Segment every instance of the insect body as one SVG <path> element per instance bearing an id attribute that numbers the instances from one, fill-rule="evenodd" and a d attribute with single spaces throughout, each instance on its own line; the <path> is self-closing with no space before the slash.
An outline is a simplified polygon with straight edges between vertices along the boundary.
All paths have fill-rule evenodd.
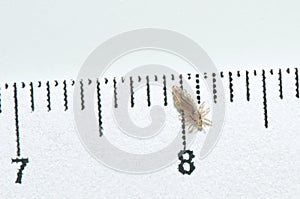
<path id="1" fill-rule="evenodd" d="M 210 110 L 208 108 L 204 110 L 204 102 L 201 102 L 198 109 L 196 105 L 196 104 L 189 93 L 184 89 L 181 89 L 181 88 L 177 86 L 173 86 L 172 89 L 173 98 L 175 107 L 179 112 L 184 111 L 184 118 L 186 123 L 189 127 L 189 131 L 191 131 L 195 128 L 198 128 L 198 130 L 202 130 L 203 125 L 212 125 L 212 121 L 211 121 L 203 116 L 208 114 Z"/>

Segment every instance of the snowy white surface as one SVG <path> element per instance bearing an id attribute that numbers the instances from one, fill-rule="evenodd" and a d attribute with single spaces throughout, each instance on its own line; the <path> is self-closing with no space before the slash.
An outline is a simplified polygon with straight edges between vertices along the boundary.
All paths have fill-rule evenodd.
<path id="1" fill-rule="evenodd" d="M 202 46 L 220 70 L 241 70 L 265 67 L 292 66 L 300 66 L 300 26 L 299 1 L 295 0 L 280 1 L 264 0 L 243 1 L 239 0 L 219 1 L 194 0 L 190 1 L 166 0 L 140 1 L 142 0 L 78 1 L 63 0 L 59 1 L 20 1 L 0 0 L 0 73 L 2 110 L 0 117 L 0 198 L 233 198 L 300 198 L 300 169 L 299 99 L 295 98 L 295 92 L 293 71 L 288 75 L 283 70 L 283 100 L 279 99 L 277 70 L 272 77 L 266 69 L 269 127 L 265 130 L 263 119 L 262 92 L 260 69 L 256 78 L 251 74 L 250 84 L 251 96 L 250 102 L 246 101 L 244 74 L 238 79 L 234 76 L 234 102 L 226 104 L 226 120 L 220 140 L 211 154 L 204 160 L 196 159 L 205 136 L 201 133 L 192 147 L 196 156 L 195 161 L 196 169 L 191 176 L 182 176 L 177 170 L 178 162 L 158 172 L 144 175 L 130 175 L 112 170 L 100 164 L 85 151 L 76 133 L 72 113 L 63 111 L 63 94 L 61 82 L 52 94 L 52 112 L 47 112 L 45 85 L 35 91 L 36 109 L 35 113 L 30 113 L 30 104 L 27 85 L 24 89 L 19 89 L 20 109 L 20 129 L 22 156 L 29 157 L 29 163 L 24 171 L 22 186 L 14 183 L 19 165 L 11 163 L 11 158 L 15 158 L 16 151 L 13 100 L 11 83 L 8 90 L 4 90 L 4 81 L 30 81 L 54 79 L 75 78 L 80 68 L 87 57 L 98 45 L 115 35 L 125 31 L 147 27 L 163 28 L 176 31 L 189 37 Z M 144 148 L 149 151 L 163 147 L 165 137 L 159 146 L 155 141 L 152 148 Z M 140 119 L 141 124 L 150 122 L 145 118 L 132 114 L 134 120 Z M 226 72 L 224 80 L 225 93 L 228 97 L 228 80 Z M 138 145 L 132 145 L 129 151 L 135 151 Z M 144 63 L 145 59 L 141 57 L 140 61 Z M 123 143 L 116 140 L 116 145 Z M 173 123 L 174 128 L 180 124 Z M 125 71 L 117 70 L 120 74 Z"/>
<path id="2" fill-rule="evenodd" d="M 29 163 L 24 171 L 22 185 L 14 183 L 19 166 L 10 162 L 16 153 L 13 100 L 13 91 L 11 86 L 6 90 L 2 90 L 2 112 L 0 116 L 1 128 L 0 140 L 1 152 L 1 176 L 0 180 L 1 188 L 0 194 L 1 198 L 97 198 L 101 197 L 112 198 L 197 198 L 201 197 L 212 198 L 297 198 L 300 193 L 300 179 L 299 175 L 300 160 L 299 156 L 300 148 L 298 143 L 300 140 L 298 119 L 300 114 L 296 110 L 300 108 L 299 100 L 295 96 L 294 78 L 293 69 L 289 75 L 283 71 L 283 101 L 279 97 L 277 68 L 272 76 L 267 69 L 267 91 L 269 122 L 269 128 L 265 130 L 263 116 L 262 87 L 261 69 L 257 71 L 257 77 L 250 73 L 250 85 L 251 97 L 250 102 L 246 102 L 245 71 L 241 71 L 241 77 L 237 78 L 236 74 L 233 75 L 234 102 L 230 103 L 227 97 L 225 122 L 221 137 L 212 153 L 206 158 L 201 161 L 198 157 L 205 134 L 199 132 L 196 140 L 190 148 L 194 151 L 196 170 L 189 176 L 184 176 L 177 171 L 178 161 L 174 162 L 171 166 L 154 173 L 141 175 L 128 174 L 116 171 L 104 166 L 94 159 L 83 147 L 76 132 L 71 111 L 63 112 L 63 95 L 62 84 L 54 88 L 51 94 L 52 104 L 52 111 L 47 112 L 45 81 L 40 88 L 35 88 L 36 109 L 35 113 L 30 113 L 29 88 L 19 89 L 21 152 L 23 157 L 29 157 Z M 161 142 L 148 142 L 149 146 L 142 141 L 145 150 L 139 151 L 139 141 L 132 141 L 129 148 L 114 135 L 108 136 L 113 143 L 132 152 L 148 152 L 152 150 L 157 150 L 168 142 L 167 138 L 173 139 L 174 135 L 167 133 L 162 138 Z M 147 124 L 147 117 L 137 117 L 137 114 L 148 115 L 147 106 L 138 106 L 146 102 L 140 92 L 136 102 L 136 107 L 131 111 L 132 119 L 141 125 Z M 168 119 L 172 118 L 162 132 L 169 132 L 173 129 L 180 128 L 180 124 L 170 107 Z M 115 125 L 110 120 L 109 110 L 104 118 L 104 127 L 111 128 Z M 226 96 L 228 96 L 228 77 L 225 70 L 225 76 L 223 80 Z M 70 99 L 70 109 L 72 109 L 72 99 Z M 157 91 L 156 96 L 162 95 Z M 73 94 L 70 88 L 69 95 Z"/>

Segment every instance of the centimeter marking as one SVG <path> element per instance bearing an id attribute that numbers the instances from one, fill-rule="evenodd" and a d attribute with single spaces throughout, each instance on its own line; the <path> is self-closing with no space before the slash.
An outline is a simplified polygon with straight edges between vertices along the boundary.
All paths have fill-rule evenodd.
<path id="1" fill-rule="evenodd" d="M 99 130 L 99 136 L 102 137 L 103 135 L 102 119 L 101 103 L 101 99 L 100 86 L 100 82 L 97 78 L 97 92 L 98 108 L 98 114 Z"/>
<path id="2" fill-rule="evenodd" d="M 229 77 L 229 83 L 230 97 L 230 102 L 233 102 L 233 96 L 234 98 L 233 91 L 233 85 L 232 81 L 233 83 L 232 72 L 230 72 L 228 73 Z"/>
<path id="3" fill-rule="evenodd" d="M 268 125 L 267 110 L 266 83 L 266 77 L 265 70 L 262 70 L 262 75 L 263 101 L 264 117 L 266 129 Z M 228 73 L 229 83 L 229 88 L 230 102 L 233 102 L 234 98 L 233 79 L 233 73 L 229 71 Z M 67 82 L 65 79 L 63 82 L 64 107 L 66 112 L 68 109 L 68 101 L 67 86 Z M 47 100 L 47 106 L 48 112 L 51 111 L 51 99 L 50 97 L 51 93 L 50 82 L 48 81 L 46 82 Z M 84 89 L 84 83 L 82 79 L 80 82 L 81 110 L 85 110 Z M 279 87 L 279 95 L 280 99 L 283 99 L 283 94 L 282 71 L 280 68 L 278 73 Z M 246 95 L 247 101 L 250 101 L 250 82 L 249 71 L 246 71 Z M 196 88 L 196 92 L 198 104 L 201 102 L 200 95 L 200 85 L 199 74 L 195 75 Z M 34 87 L 32 81 L 29 85 L 30 87 L 31 109 L 33 113 L 35 111 L 34 96 Z M 295 96 L 299 99 L 299 79 L 298 68 L 295 68 L 295 89 L 296 93 Z M 213 98 L 215 104 L 217 101 L 216 74 L 214 73 L 212 74 L 213 86 Z M 131 107 L 134 107 L 134 84 L 133 77 L 130 77 Z M 168 105 L 167 99 L 166 88 L 166 75 L 162 75 L 163 83 L 164 106 Z M 147 100 L 148 106 L 151 106 L 149 76 L 146 76 L 147 84 L 146 83 L 147 91 Z M 118 106 L 117 101 L 117 83 L 115 77 L 113 81 L 114 85 L 114 100 L 115 108 L 119 107 Z M 0 87 L 0 113 L 2 113 L 1 98 L 3 93 Z M 220 72 L 221 78 L 225 78 L 223 72 Z M 108 84 L 108 79 L 105 77 L 105 84 Z M 14 84 L 15 91 L 17 92 L 17 86 L 18 85 Z M 240 77 L 240 71 L 238 71 L 236 76 Z M 188 79 L 191 80 L 191 75 L 188 73 Z M 8 89 L 8 84 L 6 83 L 4 88 Z M 40 89 L 41 83 L 39 80 L 38 85 Z M 22 83 L 22 88 L 24 88 L 26 84 Z M 256 70 L 254 70 L 255 77 L 257 74 Z M 273 75 L 273 69 L 269 72 Z M 208 78 L 206 72 L 204 78 Z M 156 82 L 159 76 L 155 76 Z M 72 86 L 76 83 L 72 80 Z M 89 79 L 89 85 L 93 82 Z M 172 80 L 174 80 L 174 75 L 172 75 Z M 287 72 L 291 71 L 288 68 Z M 57 80 L 55 85 L 57 87 Z M 141 79 L 139 75 L 139 81 Z M 15 97 L 17 98 L 17 93 Z M 183 85 L 180 86 L 183 88 Z"/>
<path id="4" fill-rule="evenodd" d="M 246 93 L 247 101 L 250 101 L 250 88 L 249 85 L 250 87 L 249 82 L 249 73 L 250 72 L 246 71 Z"/>
<path id="5" fill-rule="evenodd" d="M 64 111 L 67 111 L 68 109 L 68 101 L 67 88 L 67 84 L 65 79 L 63 82 L 64 97 L 64 107 L 65 107 Z"/>
<path id="6" fill-rule="evenodd" d="M 265 70 L 262 70 L 262 75 L 263 101 L 265 113 L 267 115 L 266 80 L 266 75 Z M 230 102 L 234 102 L 234 96 L 233 73 L 229 71 L 228 73 L 229 85 L 229 96 Z M 66 112 L 69 108 L 68 103 L 67 82 L 65 79 L 63 82 L 64 109 Z M 51 111 L 51 93 L 50 82 L 48 81 L 46 82 L 47 100 L 47 106 L 48 112 Z M 201 101 L 200 94 L 200 85 L 199 74 L 195 74 L 196 90 L 196 94 L 198 105 Z M 249 71 L 246 71 L 246 75 L 245 79 L 246 83 L 246 97 L 247 101 L 250 101 L 250 82 Z M 85 110 L 84 89 L 84 83 L 82 79 L 80 83 L 81 110 Z M 35 110 L 34 95 L 34 89 L 33 82 L 29 83 L 30 90 L 31 108 L 32 112 L 36 111 Z M 280 99 L 283 99 L 283 90 L 282 75 L 282 71 L 280 68 L 278 73 L 279 87 L 279 95 Z M 166 76 L 162 75 L 163 83 L 164 106 L 168 105 L 167 93 Z M 295 68 L 295 90 L 296 92 L 295 96 L 299 99 L 299 79 L 298 68 Z M 217 102 L 216 74 L 214 73 L 212 74 L 213 86 L 213 99 L 216 104 Z M 130 81 L 131 107 L 134 107 L 134 84 L 133 77 L 130 77 Z M 151 106 L 149 76 L 146 76 L 147 100 L 148 106 Z M 115 78 L 113 79 L 114 89 L 114 107 L 118 109 L 117 98 L 117 82 Z M 1 100 L 3 93 L 0 87 L 0 113 L 3 112 L 1 104 Z M 17 84 L 14 84 L 15 93 L 17 92 Z M 220 73 L 221 78 L 225 78 L 223 72 Z M 108 84 L 108 79 L 105 77 L 105 84 Z M 240 77 L 240 71 L 238 71 L 236 76 Z M 41 83 L 39 80 L 38 85 L 40 89 Z M 258 75 L 255 69 L 254 71 L 254 75 Z M 6 89 L 8 89 L 8 83 L 5 84 Z M 26 84 L 22 83 L 22 88 L 24 88 Z M 158 76 L 155 76 L 155 80 L 158 81 Z M 73 87 L 75 82 L 72 79 L 72 85 Z M 189 81 L 191 78 L 190 74 L 188 74 Z M 273 69 L 269 72 L 273 75 Z M 93 82 L 89 79 L 89 85 Z M 204 78 L 207 78 L 207 74 L 205 74 Z M 172 80 L 174 80 L 174 75 L 172 75 Z M 265 115 L 265 120 L 268 118 Z M 183 85 L 180 86 L 183 88 Z M 17 99 L 17 93 L 16 94 Z"/>
<path id="7" fill-rule="evenodd" d="M 18 106 L 17 86 L 15 82 L 13 86 L 14 90 L 14 99 L 15 117 L 16 135 L 17 153 L 17 158 L 13 159 L 12 158 L 12 163 L 21 163 L 20 169 L 19 169 L 17 174 L 17 178 L 15 182 L 16 183 L 21 184 L 22 180 L 23 170 L 24 170 L 26 166 L 29 161 L 28 158 L 20 158 L 21 154 L 20 139 L 19 123 Z M 23 87 L 24 89 L 24 86 Z"/>
<path id="8" fill-rule="evenodd" d="M 18 87 L 16 82 L 13 84 L 15 119 L 16 143 L 16 154 L 17 158 L 12 159 L 12 163 L 21 163 L 21 165 L 17 175 L 16 183 L 21 183 L 23 170 L 29 161 L 28 158 L 21 158 L 20 130 L 19 126 L 18 101 Z M 265 70 L 262 70 L 262 84 L 264 125 L 267 129 L 269 125 L 268 120 L 267 92 L 267 76 Z M 96 86 L 97 90 L 98 118 L 99 128 L 99 137 L 103 136 L 101 101 L 101 95 L 100 82 L 97 78 Z M 228 73 L 229 95 L 230 102 L 233 103 L 234 99 L 234 80 L 233 74 L 230 70 Z M 162 75 L 162 77 L 155 75 L 153 80 L 158 81 L 158 78 L 162 78 L 163 82 L 163 92 L 164 98 L 163 102 L 164 106 L 168 106 L 167 91 L 167 79 L 166 75 Z M 69 110 L 68 103 L 68 84 L 67 80 L 62 81 L 63 87 L 64 112 Z M 245 72 L 246 100 L 250 102 L 250 74 L 247 69 Z M 29 83 L 31 113 L 35 111 L 34 87 L 34 82 Z M 50 85 L 50 81 L 46 82 L 47 111 L 51 112 L 51 90 Z M 299 72 L 298 68 L 294 68 L 295 82 L 295 97 L 299 99 Z M 279 93 L 279 98 L 283 100 L 283 84 L 282 75 L 283 77 L 282 69 L 278 69 Z M 198 105 L 201 101 L 200 94 L 200 78 L 199 73 L 195 75 L 196 94 Z M 84 82 L 83 79 L 79 81 L 80 85 L 81 110 L 85 110 L 84 89 Z M 217 93 L 216 78 L 217 74 L 212 73 L 213 99 L 214 103 L 217 103 Z M 134 82 L 133 77 L 130 77 L 130 91 L 131 107 L 134 108 Z M 117 86 L 117 82 L 115 77 L 113 78 L 114 100 L 114 107 L 118 109 Z M 186 150 L 185 129 L 184 112 L 181 113 L 182 119 L 182 134 L 184 151 Z M 147 105 L 151 107 L 149 76 L 146 76 Z M 0 114 L 4 112 L 2 105 L 2 97 L 4 93 L 0 86 Z M 179 77 L 180 86 L 183 90 L 183 75 L 181 74 Z M 192 79 L 190 72 L 187 76 L 188 81 Z M 219 74 L 221 78 L 225 78 L 223 71 Z M 37 87 L 41 88 L 42 82 L 38 81 Z M 75 81 L 71 79 L 71 86 L 75 86 Z M 5 82 L 5 89 L 9 89 L 9 84 Z M 240 71 L 237 71 L 237 78 L 241 77 Z M 174 74 L 171 74 L 171 81 L 175 80 Z M 88 79 L 88 85 L 92 85 L 92 80 Z M 58 81 L 55 79 L 55 87 L 58 87 Z M 253 71 L 254 76 L 257 76 L 257 70 Z M 207 73 L 203 73 L 206 80 L 208 77 Z M 105 84 L 109 83 L 108 79 L 105 77 Z M 290 75 L 290 70 L 289 68 L 285 71 Z M 25 83 L 22 81 L 22 88 L 25 88 Z M 271 69 L 269 74 L 273 75 L 273 69 Z M 124 84 L 125 78 L 123 76 L 121 79 Z M 138 83 L 142 80 L 138 75 Z"/>
<path id="9" fill-rule="evenodd" d="M 130 87 L 131 101 L 131 106 L 133 109 L 134 105 L 134 90 L 133 83 L 133 79 L 134 78 L 130 77 Z"/>
<path id="10" fill-rule="evenodd" d="M 200 90 L 200 83 L 199 74 L 197 74 L 195 75 L 196 79 L 195 77 L 196 81 L 195 79 L 196 83 L 196 87 L 197 101 L 199 105 L 201 103 Z"/>
<path id="11" fill-rule="evenodd" d="M 268 128 L 268 120 L 267 109 L 267 105 L 266 90 L 266 81 L 265 70 L 262 70 L 262 74 L 263 88 L 263 99 L 264 111 L 264 115 L 265 127 Z"/>
<path id="12" fill-rule="evenodd" d="M 15 82 L 13 86 L 14 90 L 14 97 L 15 113 L 15 120 L 16 136 L 17 152 L 17 156 L 19 157 L 21 155 L 20 142 L 19 124 L 18 108 L 18 105 L 17 86 Z"/>
<path id="13" fill-rule="evenodd" d="M 146 82 L 147 96 L 147 102 L 149 108 L 151 106 L 150 93 L 150 87 L 149 80 L 149 76 L 146 76 Z"/>
<path id="14" fill-rule="evenodd" d="M 166 81 L 166 77 L 167 76 L 163 75 L 163 83 L 164 87 L 163 85 L 164 100 L 164 106 L 167 106 L 168 105 L 167 100 L 167 94 Z"/>
<path id="15" fill-rule="evenodd" d="M 279 74 L 278 72 L 279 78 L 278 76 L 279 84 L 279 95 L 280 99 L 283 99 L 283 95 L 282 84 L 282 76 L 281 69 L 279 69 Z"/>
<path id="16" fill-rule="evenodd" d="M 182 129 L 182 133 L 183 147 L 184 152 L 186 149 L 186 142 L 185 127 L 185 114 L 183 110 L 181 110 L 181 115 Z M 181 89 L 183 89 L 183 77 L 181 73 L 179 76 L 180 81 L 179 79 L 179 81 Z"/>
<path id="17" fill-rule="evenodd" d="M 216 81 L 217 81 L 216 78 L 216 74 L 214 73 L 212 73 L 213 87 L 213 99 L 214 103 L 217 103 L 217 96 Z"/>
<path id="18" fill-rule="evenodd" d="M 295 82 L 296 90 L 296 95 L 295 95 L 298 99 L 299 97 L 299 79 L 298 74 L 299 76 L 298 72 L 298 68 L 295 68 L 295 76 L 296 84 Z"/>
<path id="19" fill-rule="evenodd" d="M 83 82 L 83 81 L 81 78 L 80 83 L 80 89 L 81 103 L 81 110 L 84 110 L 85 108 L 84 101 L 85 103 L 84 98 L 84 92 L 83 85 L 84 87 Z"/>
<path id="20" fill-rule="evenodd" d="M 32 112 L 33 112 L 35 108 L 34 101 L 34 93 L 33 84 L 34 83 L 30 82 L 30 92 L 31 104 L 31 108 Z"/>
<path id="21" fill-rule="evenodd" d="M 114 107 L 117 108 L 118 108 L 117 97 L 117 84 L 115 76 L 113 80 L 114 86 L 113 85 L 114 89 Z"/>
<path id="22" fill-rule="evenodd" d="M 48 80 L 46 84 L 47 92 L 47 98 L 48 106 L 47 104 L 48 112 L 52 111 L 51 110 L 51 106 L 50 91 L 50 84 Z"/>

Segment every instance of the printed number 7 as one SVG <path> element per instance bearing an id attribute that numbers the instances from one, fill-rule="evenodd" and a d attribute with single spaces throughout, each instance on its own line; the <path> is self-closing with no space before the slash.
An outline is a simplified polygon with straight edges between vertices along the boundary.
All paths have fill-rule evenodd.
<path id="1" fill-rule="evenodd" d="M 21 158 L 15 158 L 17 159 L 12 159 L 12 163 L 17 163 L 21 162 L 20 169 L 19 169 L 17 174 L 17 178 L 15 182 L 16 183 L 22 184 L 21 183 L 22 179 L 23 171 L 24 170 L 26 166 L 29 161 L 28 158 L 24 158 L 20 159 Z"/>

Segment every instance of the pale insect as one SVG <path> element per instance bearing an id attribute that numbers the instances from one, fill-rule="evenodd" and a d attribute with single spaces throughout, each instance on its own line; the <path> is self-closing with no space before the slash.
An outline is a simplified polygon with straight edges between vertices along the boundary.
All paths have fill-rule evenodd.
<path id="1" fill-rule="evenodd" d="M 186 123 L 187 124 L 189 132 L 191 132 L 194 128 L 198 128 L 198 130 L 202 130 L 202 127 L 206 125 L 212 125 L 212 121 L 211 121 L 203 116 L 207 115 L 209 113 L 210 109 L 208 108 L 204 110 L 204 102 L 201 102 L 198 109 L 196 105 L 196 104 L 189 93 L 184 89 L 181 89 L 181 88 L 177 86 L 173 86 L 172 89 L 174 104 L 178 112 L 184 111 L 185 124 Z"/>

